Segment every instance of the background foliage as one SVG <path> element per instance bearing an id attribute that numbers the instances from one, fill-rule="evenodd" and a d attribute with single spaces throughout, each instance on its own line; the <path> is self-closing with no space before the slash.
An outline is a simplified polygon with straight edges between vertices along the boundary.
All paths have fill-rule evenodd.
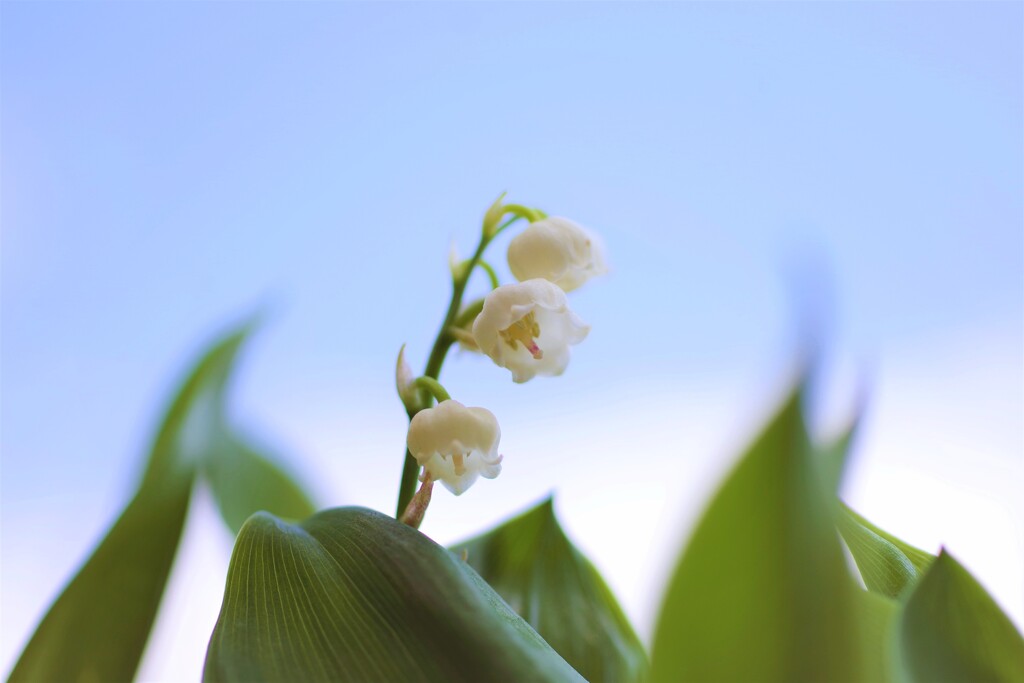
<path id="1" fill-rule="evenodd" d="M 569 541 L 555 519 L 552 500 L 450 551 L 384 514 L 360 508 L 334 508 L 292 525 L 273 515 L 308 515 L 312 508 L 301 488 L 264 457 L 242 447 L 227 425 L 226 390 L 236 353 L 252 328 L 248 322 L 213 345 L 201 358 L 176 397 L 159 432 L 140 489 L 103 542 L 51 608 L 11 674 L 11 681 L 122 680 L 134 677 L 177 547 L 194 480 L 213 462 L 221 482 L 212 486 L 228 524 L 241 515 L 248 517 L 238 533 L 219 618 L 210 641 L 203 678 L 208 681 L 367 680 L 545 680 L 640 681 L 648 678 L 646 652 L 599 574 Z M 804 425 L 801 391 L 795 389 L 718 490 L 689 542 L 664 597 L 651 660 L 651 680 L 763 681 L 1016 681 L 1024 678 L 1024 639 L 975 578 L 944 550 L 936 560 L 872 525 L 834 498 L 853 430 L 827 448 L 814 448 Z M 841 530 L 869 592 L 859 588 L 844 562 L 838 541 Z"/>
<path id="2" fill-rule="evenodd" d="M 718 482 L 776 399 L 775 369 L 789 359 L 793 295 L 828 298 L 826 382 L 838 395 L 813 402 L 812 427 L 843 411 L 854 374 L 869 388 L 863 427 L 842 497 L 872 522 L 936 555 L 945 543 L 1018 622 L 1024 617 L 1021 475 L 1024 231 L 1021 224 L 1022 11 L 1018 4 L 630 5 L 260 5 L 1 3 L 0 12 L 2 287 L 2 656 L 9 672 L 39 620 L 136 491 L 154 417 L 186 350 L 212 322 L 268 293 L 285 295 L 289 306 L 241 377 L 245 441 L 305 456 L 293 461 L 319 504 L 393 509 L 395 471 L 374 456 L 400 448 L 404 423 L 388 382 L 397 345 L 406 340 L 415 364 L 440 311 L 447 237 L 465 247 L 485 201 L 504 188 L 601 230 L 611 246 L 613 277 L 578 309 L 596 330 L 560 384 L 509 397 L 505 380 L 469 359 L 453 366 L 450 381 L 507 418 L 508 468 L 488 493 L 435 501 L 423 531 L 445 545 L 483 533 L 557 489 L 558 520 L 611 586 L 642 641 L 650 646 L 668 570 Z M 149 678 L 196 679 L 216 615 L 231 547 L 205 480 L 193 493 L 178 563 L 142 670 Z M 896 607 L 869 597 L 865 613 L 881 618 Z M 608 484 L 634 517 L 607 503 Z M 183 632 L 181 623 L 206 623 L 201 634 Z"/>

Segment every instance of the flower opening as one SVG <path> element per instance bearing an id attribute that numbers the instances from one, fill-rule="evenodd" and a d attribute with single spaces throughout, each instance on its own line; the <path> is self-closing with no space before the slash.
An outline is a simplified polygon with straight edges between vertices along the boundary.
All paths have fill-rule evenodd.
<path id="1" fill-rule="evenodd" d="M 505 329 L 498 332 L 503 340 L 511 349 L 516 350 L 518 344 L 522 344 L 536 361 L 543 359 L 543 353 L 536 343 L 535 339 L 540 336 L 540 327 L 536 320 L 536 313 L 532 311 Z"/>
<path id="2" fill-rule="evenodd" d="M 501 430 L 494 415 L 484 408 L 465 406 L 455 400 L 445 400 L 434 407 L 418 412 L 411 421 L 407 441 L 410 452 L 427 473 L 455 495 L 461 495 L 480 477 L 492 479 L 500 475 L 502 456 L 497 453 Z"/>
<path id="3" fill-rule="evenodd" d="M 582 341 L 588 334 L 590 328 L 569 309 L 564 291 L 549 281 L 539 278 L 497 288 L 486 297 L 483 308 L 473 324 L 473 335 L 481 351 L 489 356 L 497 365 L 511 370 L 515 383 L 525 382 L 537 375 L 556 376 L 563 373 L 570 359 L 569 347 Z"/>

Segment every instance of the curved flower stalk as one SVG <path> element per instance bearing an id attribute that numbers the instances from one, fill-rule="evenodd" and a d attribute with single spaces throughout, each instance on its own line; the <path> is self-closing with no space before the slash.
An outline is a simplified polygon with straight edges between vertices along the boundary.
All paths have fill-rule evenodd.
<path id="1" fill-rule="evenodd" d="M 553 217 L 533 222 L 512 240 L 508 249 L 508 263 L 513 275 L 520 281 L 542 278 L 553 282 L 567 292 L 578 288 L 591 278 L 607 273 L 603 246 L 598 238 L 571 220 L 559 217 Z"/>
<path id="2" fill-rule="evenodd" d="M 494 415 L 484 408 L 466 406 L 454 400 L 443 400 L 438 406 L 417 412 L 410 424 L 407 440 L 409 451 L 430 477 L 440 482 L 455 495 L 462 495 L 480 476 L 491 480 L 500 474 L 502 457 L 497 452 L 501 431 Z"/>
<path id="3" fill-rule="evenodd" d="M 485 297 L 482 311 L 473 323 L 473 335 L 479 348 L 498 365 L 511 370 L 514 382 L 525 382 L 537 375 L 556 376 L 563 373 L 570 359 L 570 346 L 579 343 L 587 336 L 590 328 L 569 309 L 565 292 L 549 280 L 537 278 L 516 284 L 500 286 Z"/>

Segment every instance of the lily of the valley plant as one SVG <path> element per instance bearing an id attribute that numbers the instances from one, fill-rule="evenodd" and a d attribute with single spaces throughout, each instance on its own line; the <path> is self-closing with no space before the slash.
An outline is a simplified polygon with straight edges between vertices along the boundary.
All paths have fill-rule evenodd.
<path id="1" fill-rule="evenodd" d="M 236 538 L 219 617 L 211 633 L 202 675 L 205 681 L 484 682 L 551 681 L 702 683 L 804 682 L 931 683 L 938 681 L 1024 681 L 1024 639 L 987 592 L 949 552 L 928 553 L 885 532 L 844 505 L 837 497 L 858 420 L 834 440 L 813 441 L 804 422 L 807 370 L 797 377 L 786 397 L 728 474 L 696 525 L 664 592 L 648 648 L 643 645 L 600 574 L 561 530 L 552 498 L 474 538 L 444 549 L 419 531 L 437 482 L 457 497 L 479 482 L 498 487 L 503 466 L 516 467 L 516 457 L 502 458 L 498 417 L 476 404 L 473 385 L 451 391 L 439 381 L 448 352 L 456 344 L 492 359 L 497 377 L 518 383 L 562 375 L 591 329 L 572 311 L 567 294 L 607 271 L 601 240 L 580 225 L 500 198 L 484 214 L 478 245 L 468 258 L 451 257 L 451 299 L 420 375 L 411 370 L 403 345 L 396 364 L 395 386 L 410 420 L 395 515 L 354 507 L 317 510 L 301 486 L 235 423 L 226 403 L 235 360 L 256 323 L 248 320 L 209 348 L 185 379 L 155 437 L 140 484 L 113 527 L 44 616 L 9 677 L 12 682 L 128 681 L 135 676 L 164 591 L 196 486 L 207 489 Z M 503 284 L 486 251 L 508 231 L 508 269 L 518 281 Z M 627 527 L 663 522 L 635 518 L 610 483 L 599 493 Z M 474 274 L 491 287 L 466 301 Z M 386 465 L 394 459 L 340 454 Z M 642 467 L 644 453 L 621 454 Z"/>
<path id="2" fill-rule="evenodd" d="M 487 355 L 497 366 L 511 370 L 513 382 L 522 383 L 539 376 L 561 376 L 570 362 L 570 347 L 584 341 L 590 329 L 570 308 L 566 294 L 607 270 L 602 246 L 596 237 L 569 219 L 547 216 L 541 211 L 514 204 L 504 204 L 501 197 L 485 214 L 480 240 L 473 256 L 463 262 L 454 256 L 450 264 L 453 281 L 452 299 L 423 376 L 416 378 L 405 361 L 405 346 L 400 350 L 396 374 L 397 389 L 410 417 L 406 463 L 399 496 L 399 519 L 418 527 L 430 498 L 433 483 L 440 480 L 455 496 L 463 493 L 480 477 L 492 479 L 500 474 L 502 456 L 497 454 L 500 432 L 496 418 L 484 408 L 468 408 L 452 399 L 438 380 L 448 349 L 456 342 Z M 496 270 L 483 257 L 492 240 L 521 220 L 529 225 L 510 241 L 507 264 L 519 282 L 501 285 Z M 487 273 L 492 289 L 484 298 L 462 304 L 468 281 L 477 268 Z M 423 468 L 421 492 L 412 500 L 413 477 L 419 467 Z"/>

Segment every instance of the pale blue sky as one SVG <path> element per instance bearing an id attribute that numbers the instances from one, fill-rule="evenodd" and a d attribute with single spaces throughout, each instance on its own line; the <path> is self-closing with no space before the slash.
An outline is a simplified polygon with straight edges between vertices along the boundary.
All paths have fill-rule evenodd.
<path id="1" fill-rule="evenodd" d="M 438 4 L 2 3 L 2 469 L 4 596 L 32 592 L 21 579 L 51 577 L 15 618 L 5 609 L 4 657 L 120 505 L 165 392 L 196 345 L 227 320 L 269 300 L 278 312 L 247 359 L 238 402 L 279 442 L 292 447 L 324 503 L 388 501 L 400 466 L 401 412 L 390 391 L 394 354 L 403 341 L 419 366 L 447 302 L 445 259 L 451 240 L 470 250 L 483 211 L 497 194 L 581 221 L 606 237 L 614 273 L 573 300 L 594 330 L 563 379 L 513 389 L 502 374 L 474 358 L 453 362 L 446 380 L 467 402 L 502 406 L 514 390 L 538 406 L 580 395 L 633 395 L 641 387 L 751 386 L 755 397 L 793 348 L 795 298 L 817 301 L 829 320 L 830 349 L 883 387 L 888 377 L 917 377 L 959 368 L 977 392 L 941 382 L 931 394 L 949 415 L 976 415 L 981 394 L 1001 417 L 995 425 L 963 419 L 964 439 L 993 438 L 988 454 L 1020 470 L 1024 326 L 1022 3 L 593 3 Z M 360 444 L 359 458 L 394 459 L 385 494 L 361 495 L 360 484 L 317 476 L 346 455 L 345 444 Z M 308 431 L 358 409 L 394 423 L 387 437 Z M 48 534 L 44 509 L 77 518 L 67 538 L 29 542 L 32 533 Z M 28 546 L 42 554 L 31 572 L 10 569 Z M 761 403 L 734 390 L 732 418 Z M 937 358 L 930 369 L 908 371 L 917 357 Z M 940 429 L 925 412 L 920 429 Z M 491 257 L 507 273 L 498 244 Z"/>

